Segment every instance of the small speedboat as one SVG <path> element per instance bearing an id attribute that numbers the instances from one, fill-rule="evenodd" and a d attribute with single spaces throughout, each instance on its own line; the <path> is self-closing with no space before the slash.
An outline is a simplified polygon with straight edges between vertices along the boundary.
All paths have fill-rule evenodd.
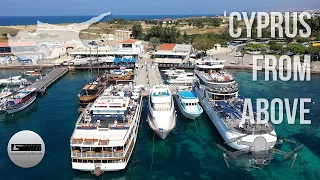
<path id="1" fill-rule="evenodd" d="M 21 77 L 23 76 L 15 76 L 5 79 L 0 79 L 0 86 L 7 86 L 11 85 L 18 86 L 24 85 L 28 83 L 27 79 L 23 78 Z"/>
<path id="2" fill-rule="evenodd" d="M 178 106 L 181 112 L 186 118 L 194 120 L 195 119 L 202 114 L 203 110 L 201 106 L 199 104 L 199 100 L 195 94 L 192 90 L 192 87 L 188 86 L 179 86 L 181 87 L 177 87 L 177 92 L 175 96 Z"/>

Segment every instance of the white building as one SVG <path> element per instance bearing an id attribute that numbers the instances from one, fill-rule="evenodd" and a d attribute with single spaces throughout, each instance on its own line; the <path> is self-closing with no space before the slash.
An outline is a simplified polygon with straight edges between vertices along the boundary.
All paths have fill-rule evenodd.
<path id="1" fill-rule="evenodd" d="M 113 57 L 113 62 L 116 63 L 124 62 L 125 60 L 133 58 L 134 62 L 144 54 L 144 46 L 143 46 L 141 41 L 133 39 L 128 39 L 121 42 L 118 47 L 102 46 L 98 46 L 98 50 L 96 46 L 92 46 L 91 50 L 91 54 L 89 48 L 79 51 L 70 53 L 71 57 L 75 58 L 80 56 L 83 58 L 90 57 L 90 53 L 93 57 L 99 56 L 97 57 Z"/>
<path id="2" fill-rule="evenodd" d="M 170 63 L 179 64 L 188 62 L 190 55 L 192 52 L 192 47 L 191 45 L 179 44 L 162 44 L 154 54 L 153 52 L 153 58 L 154 58 L 156 63 Z"/>

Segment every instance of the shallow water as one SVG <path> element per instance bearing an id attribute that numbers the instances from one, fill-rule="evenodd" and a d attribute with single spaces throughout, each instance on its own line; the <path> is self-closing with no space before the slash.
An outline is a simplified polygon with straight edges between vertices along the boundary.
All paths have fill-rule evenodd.
<path id="1" fill-rule="evenodd" d="M 147 115 L 147 100 L 145 100 L 137 142 L 129 164 L 125 170 L 117 172 L 107 172 L 99 177 L 95 177 L 89 172 L 76 171 L 71 169 L 69 140 L 78 116 L 77 110 L 78 106 L 76 94 L 83 84 L 87 82 L 88 72 L 70 72 L 50 87 L 45 95 L 38 98 L 35 104 L 24 111 L 13 116 L 0 116 L 0 160 L 0 179 L 8 180 L 33 179 L 72 179 L 76 180 L 93 179 L 209 179 L 311 179 L 320 179 L 320 119 L 319 97 L 320 87 L 320 76 L 313 74 L 311 82 L 266 82 L 262 81 L 252 82 L 251 71 L 233 71 L 240 85 L 240 94 L 247 97 L 256 98 L 266 98 L 270 100 L 274 98 L 287 98 L 304 97 L 311 98 L 314 103 L 307 106 L 312 112 L 305 117 L 312 120 L 312 125 L 289 125 L 285 123 L 275 126 L 278 135 L 292 139 L 305 145 L 298 155 L 297 161 L 292 169 L 289 168 L 290 162 L 284 160 L 278 156 L 273 160 L 271 165 L 261 169 L 254 169 L 249 167 L 247 158 L 243 157 L 236 161 L 230 161 L 231 169 L 227 168 L 223 160 L 221 151 L 215 146 L 223 141 L 219 134 L 205 113 L 195 121 L 185 119 L 177 108 L 178 119 L 176 127 L 166 140 L 161 140 L 150 130 L 146 121 Z M 28 169 L 19 168 L 11 162 L 7 154 L 7 144 L 12 135 L 21 130 L 27 130 L 36 131 L 44 140 L 46 147 L 46 153 L 42 161 L 35 167 Z M 0 71 L 0 79 L 19 72 L 17 71 Z M 293 147 L 285 144 L 282 149 L 288 151 Z M 260 80 L 264 74 L 259 74 Z"/>

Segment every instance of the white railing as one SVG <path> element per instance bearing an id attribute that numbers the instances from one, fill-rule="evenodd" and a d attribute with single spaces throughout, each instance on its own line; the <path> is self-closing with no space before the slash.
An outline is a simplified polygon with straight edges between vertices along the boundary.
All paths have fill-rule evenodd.
<path id="1" fill-rule="evenodd" d="M 89 157 L 101 158 L 116 157 L 123 157 L 124 155 L 124 153 L 122 152 L 118 152 L 102 153 L 87 153 L 83 152 L 85 153 L 77 152 L 72 152 L 72 157 L 82 157 L 80 158 Z"/>

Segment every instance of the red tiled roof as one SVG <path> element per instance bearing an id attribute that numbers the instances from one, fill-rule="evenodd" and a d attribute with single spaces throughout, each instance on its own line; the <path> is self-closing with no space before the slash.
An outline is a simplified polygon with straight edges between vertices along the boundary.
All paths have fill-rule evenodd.
<path id="1" fill-rule="evenodd" d="M 165 43 L 166 44 L 161 44 L 159 48 L 157 49 L 159 50 L 163 50 L 172 51 L 176 45 L 177 44 L 173 44 Z"/>
<path id="2" fill-rule="evenodd" d="M 35 46 L 38 44 L 35 42 L 10 42 L 10 44 L 7 42 L 2 42 L 4 43 L 0 43 L 0 47 L 12 47 L 27 46 Z"/>
<path id="3" fill-rule="evenodd" d="M 173 20 L 169 18 L 166 18 L 162 21 L 167 22 L 169 22 Z"/>
<path id="4" fill-rule="evenodd" d="M 123 41 L 120 43 L 125 43 L 132 44 L 138 41 L 139 40 L 133 39 L 128 39 Z"/>

